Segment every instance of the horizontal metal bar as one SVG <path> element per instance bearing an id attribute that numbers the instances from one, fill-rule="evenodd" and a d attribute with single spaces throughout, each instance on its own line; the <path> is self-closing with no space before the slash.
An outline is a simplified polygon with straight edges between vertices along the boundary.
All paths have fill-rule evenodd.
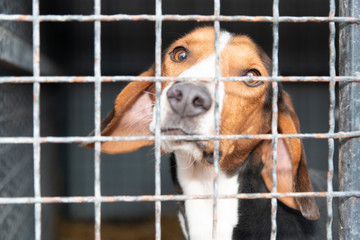
<path id="1" fill-rule="evenodd" d="M 115 15 L 40 15 L 38 18 L 40 22 L 63 22 L 76 21 L 80 22 L 107 21 L 156 21 L 156 15 L 148 14 L 131 15 L 127 14 L 117 14 Z M 274 17 L 270 16 L 251 16 L 243 15 L 229 16 L 221 15 L 217 16 L 213 15 L 189 15 L 165 14 L 167 15 L 160 15 L 161 21 L 189 21 L 206 22 L 211 21 L 234 22 L 274 22 Z M 299 23 L 309 22 L 321 23 L 335 22 L 360 23 L 360 18 L 354 17 L 343 17 L 311 16 L 304 16 L 300 17 L 290 16 L 279 16 L 277 22 L 301 22 Z M 17 14 L 0 14 L 0 20 L 11 21 L 22 21 L 29 22 L 34 20 L 33 15 Z"/>
<path id="2" fill-rule="evenodd" d="M 89 143 L 98 142 L 121 141 L 132 141 L 149 140 L 153 140 L 156 138 L 153 136 L 112 136 L 114 137 L 104 136 L 96 137 L 94 136 L 76 137 L 69 136 L 71 137 L 40 137 L 40 143 Z M 253 135 L 218 135 L 220 136 L 212 135 L 162 135 L 160 140 L 185 140 L 189 141 L 194 140 L 230 140 L 253 139 L 258 139 L 271 140 L 275 137 L 271 134 L 255 134 Z M 289 134 L 278 134 L 276 138 L 288 138 L 311 139 L 326 139 L 330 138 L 337 139 L 357 137 L 360 137 L 360 131 L 354 131 L 350 132 L 322 133 L 311 133 Z M 0 137 L 0 144 L 31 144 L 34 142 L 33 137 Z"/>
<path id="3" fill-rule="evenodd" d="M 28 76 L 12 76 L 10 77 L 0 77 L 0 84 L 5 83 L 32 83 L 36 82 L 43 83 L 94 83 L 96 78 L 93 76 L 42 76 L 38 77 Z M 276 77 L 220 77 L 219 81 L 225 82 L 244 81 L 255 80 L 257 81 L 272 82 L 330 82 L 332 78 L 328 76 L 278 76 Z M 194 81 L 198 80 L 203 81 L 212 81 L 213 78 L 182 77 L 150 77 L 128 76 L 103 76 L 99 77 L 102 82 L 117 82 L 140 81 L 160 82 L 167 81 Z M 335 76 L 335 82 L 360 82 L 360 76 Z"/>
<path id="4" fill-rule="evenodd" d="M 124 195 L 120 196 L 103 196 L 99 197 L 91 196 L 82 196 L 60 197 L 0 197 L 0 205 L 9 204 L 35 204 L 39 203 L 43 204 L 62 203 L 92 203 L 96 201 L 103 202 L 142 202 L 165 201 L 178 201 L 202 199 L 213 199 L 213 195 L 149 195 L 131 196 Z M 247 194 L 243 193 L 239 194 L 219 195 L 219 199 L 268 199 L 272 198 L 295 197 L 309 197 L 324 198 L 329 196 L 338 198 L 343 197 L 349 198 L 350 197 L 360 198 L 360 191 L 347 191 L 343 192 L 335 191 L 331 193 L 325 192 L 307 192 L 301 193 L 297 192 L 285 193 L 251 193 Z"/>

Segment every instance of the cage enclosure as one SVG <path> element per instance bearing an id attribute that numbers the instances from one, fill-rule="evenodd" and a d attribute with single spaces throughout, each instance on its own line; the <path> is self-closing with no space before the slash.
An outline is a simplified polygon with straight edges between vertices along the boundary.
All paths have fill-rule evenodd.
<path id="1" fill-rule="evenodd" d="M 147 147 L 133 153 L 117 155 L 100 154 L 95 150 L 78 147 L 93 129 L 98 132 L 100 122 L 111 110 L 116 96 L 127 83 L 127 77 L 136 76 L 154 64 L 159 50 L 165 50 L 170 43 L 196 27 L 214 24 L 214 2 L 205 0 L 165 1 L 148 1 L 144 0 L 122 1 L 109 0 L 81 1 L 61 0 L 45 1 L 4 0 L 0 4 L 0 228 L 0 239 L 160 239 L 183 239 L 177 219 L 177 207 L 175 201 L 156 201 L 125 200 L 129 196 L 151 196 L 175 194 L 170 174 L 170 163 L 167 155 L 155 158 L 158 147 Z M 359 220 L 357 212 L 359 208 L 358 170 L 359 122 L 358 108 L 359 56 L 356 46 L 359 33 L 359 2 L 348 0 L 336 2 L 340 12 L 335 14 L 335 1 L 290 0 L 277 2 L 262 0 L 215 0 L 215 6 L 220 6 L 220 27 L 231 32 L 248 35 L 271 56 L 274 49 L 274 43 L 278 43 L 278 62 L 279 76 L 292 76 L 293 80 L 283 82 L 284 89 L 291 94 L 301 125 L 301 133 L 309 134 L 303 138 L 309 167 L 329 172 L 327 199 L 329 203 L 328 211 L 337 208 L 337 199 L 341 196 L 340 225 L 342 239 L 358 239 L 360 232 L 354 230 Z M 337 239 L 338 218 L 329 214 L 328 239 Z M 340 192 L 337 188 L 338 156 L 338 139 L 340 139 Z M 278 26 L 279 39 L 273 39 L 274 25 Z M 242 19 L 228 20 L 227 16 L 242 16 Z M 273 6 L 279 10 L 280 20 L 273 12 Z M 118 201 L 108 200 L 114 196 L 121 196 Z M 177 15 L 190 16 L 183 21 Z M 336 55 L 335 44 L 342 50 Z M 335 63 L 341 71 L 335 73 Z"/>

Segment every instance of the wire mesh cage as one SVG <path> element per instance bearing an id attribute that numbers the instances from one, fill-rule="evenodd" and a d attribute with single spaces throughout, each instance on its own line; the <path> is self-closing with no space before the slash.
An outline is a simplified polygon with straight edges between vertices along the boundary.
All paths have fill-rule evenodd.
<path id="1" fill-rule="evenodd" d="M 90 10 L 85 14 L 40 14 L 40 0 L 32 0 L 32 11 L 19 14 L 15 11 L 7 11 L 8 1 L 3 2 L 0 9 L 5 9 L 0 15 L 0 28 L 13 28 L 12 23 L 25 23 L 28 30 L 30 23 L 32 36 L 31 45 L 19 40 L 18 46 L 31 47 L 31 62 L 19 67 L 28 74 L 19 77 L 11 66 L 11 72 L 4 72 L 0 78 L 0 109 L 1 113 L 0 144 L 0 209 L 1 239 L 45 239 L 50 236 L 47 232 L 48 216 L 56 212 L 46 210 L 48 205 L 66 204 L 70 210 L 70 214 L 94 219 L 94 238 L 98 240 L 102 238 L 102 217 L 115 211 L 111 208 L 108 213 L 103 213 L 109 203 L 154 203 L 138 210 L 138 214 L 147 211 L 155 212 L 155 239 L 161 239 L 163 230 L 161 224 L 162 214 L 167 202 L 195 199 L 214 199 L 212 238 L 217 239 L 217 224 L 218 202 L 222 198 L 237 199 L 257 199 L 264 198 L 271 199 L 271 239 L 277 239 L 277 199 L 283 197 L 306 197 L 327 198 L 327 239 L 333 239 L 334 220 L 333 209 L 333 200 L 340 197 L 340 239 L 356 239 L 360 234 L 356 225 L 359 221 L 359 195 L 358 182 L 359 170 L 348 166 L 358 166 L 358 147 L 360 134 L 358 114 L 355 112 L 358 108 L 359 54 L 356 46 L 359 33 L 359 2 L 348 0 L 339 1 L 340 9 L 339 16 L 336 16 L 336 0 L 329 0 L 329 10 L 325 16 L 280 16 L 280 2 L 275 0 L 267 7 L 272 9 L 268 14 L 258 15 L 222 15 L 222 1 L 216 0 L 206 8 L 200 7 L 200 14 L 164 14 L 163 7 L 164 3 L 160 0 L 146 6 L 153 9 L 153 14 L 143 14 L 115 13 L 109 8 L 109 14 L 104 14 L 101 9 L 105 1 L 95 0 L 93 5 L 86 5 Z M 156 98 L 160 99 L 162 81 L 188 81 L 193 79 L 185 79 L 161 76 L 163 28 L 166 23 L 189 22 L 209 22 L 215 27 L 216 76 L 212 80 L 218 86 L 220 82 L 233 81 L 247 81 L 247 77 L 224 77 L 220 75 L 219 59 L 220 51 L 219 47 L 220 25 L 236 23 L 268 23 L 271 27 L 272 39 L 268 37 L 273 64 L 271 77 L 260 77 L 260 81 L 271 82 L 273 91 L 272 104 L 272 133 L 255 135 L 220 135 L 220 109 L 215 107 L 215 134 L 207 136 L 163 136 L 160 130 L 161 101 L 156 101 L 156 124 L 154 136 L 120 137 L 101 136 L 101 118 L 104 114 L 103 99 L 107 97 L 105 92 L 114 91 L 113 86 L 107 87 L 102 84 L 110 82 L 121 83 L 128 81 L 155 81 L 156 91 Z M 257 139 L 272 140 L 274 166 L 277 161 L 276 152 L 278 140 L 288 138 L 300 138 L 306 140 L 321 139 L 327 142 L 327 189 L 323 192 L 291 193 L 277 193 L 275 166 L 272 171 L 273 187 L 270 193 L 237 194 L 224 196 L 218 194 L 219 156 L 219 141 L 226 139 Z M 168 139 L 193 140 L 214 140 L 214 194 L 210 196 L 195 196 L 168 194 L 163 179 L 160 142 Z M 279 72 L 279 27 L 283 24 L 303 24 L 306 23 L 327 24 L 329 29 L 328 58 L 328 72 L 317 76 L 281 76 Z M 278 134 L 278 82 L 315 82 L 328 84 L 329 105 L 328 110 L 328 124 L 323 132 L 315 131 L 310 133 L 290 134 Z M 103 71 L 112 72 L 106 66 L 113 61 L 104 61 L 102 39 L 105 33 L 111 35 L 115 28 L 108 27 L 111 23 L 135 22 L 151 22 L 148 33 L 155 35 L 154 41 L 149 41 L 153 45 L 155 56 L 155 77 L 141 77 L 118 75 L 106 75 Z M 105 193 L 106 173 L 102 175 L 103 161 L 104 157 L 100 154 L 102 141 L 129 141 L 150 140 L 155 142 L 154 156 L 146 156 L 151 160 L 153 175 L 139 180 L 138 187 L 147 183 L 151 176 L 155 180 L 144 189 L 154 188 L 149 192 L 142 189 L 129 196 L 127 189 L 122 195 L 115 192 Z M 92 69 L 86 75 L 74 74 L 63 74 L 40 50 L 46 43 L 40 42 L 42 27 L 46 31 L 53 26 L 45 26 L 50 23 L 63 26 L 70 22 L 85 24 L 92 33 L 91 55 Z M 91 105 L 93 113 L 86 112 L 79 121 L 93 122 L 95 127 L 94 135 L 72 134 L 78 130 L 69 131 L 69 136 L 52 136 L 53 131 L 46 130 L 46 121 L 43 117 L 46 108 L 54 108 L 50 94 L 39 92 L 45 90 L 53 91 L 51 84 L 56 87 L 70 89 L 79 84 L 91 84 L 88 90 L 81 96 L 90 95 L 84 104 Z M 65 197 L 62 192 L 51 192 L 52 186 L 45 187 L 42 182 L 50 180 L 53 174 L 59 174 L 56 170 L 48 171 L 49 163 L 45 162 L 52 158 L 56 159 L 67 158 L 69 153 L 77 151 L 67 149 L 64 154 L 61 148 L 52 151 L 47 145 L 75 144 L 85 142 L 94 142 L 94 154 L 89 152 L 87 157 L 93 159 L 93 165 L 84 170 L 84 164 L 79 161 L 76 169 L 71 167 L 67 161 L 68 176 L 76 176 L 81 171 L 88 171 L 93 179 L 88 190 L 81 192 L 75 190 Z M 335 144 L 339 138 L 340 144 L 339 166 L 340 191 L 333 190 Z M 336 75 L 336 24 L 338 24 L 340 54 L 339 58 L 340 76 Z M 336 129 L 336 83 L 339 83 L 339 129 Z M 62 125 L 63 116 L 58 112 L 50 122 L 57 126 Z M 130 69 L 133 65 L 125 61 L 134 62 L 139 60 L 126 55 L 122 60 L 124 65 Z M 87 212 L 79 211 L 73 204 L 87 205 Z M 66 118 L 73 118 L 81 109 L 71 106 L 72 114 Z M 65 94 L 70 100 L 85 101 L 82 96 L 77 98 Z M 218 87 L 215 92 L 215 105 L 219 106 Z M 10 41 L 0 41 L 0 47 L 5 48 Z M 130 168 L 139 168 L 142 163 L 138 162 Z M 30 35 L 24 29 L 25 39 Z M 19 65 L 15 60 L 9 65 Z M 52 39 L 48 36 L 44 36 L 44 40 Z M 83 156 L 75 154 L 79 160 Z M 76 50 L 75 44 L 70 51 Z M 1 61 L 8 61 L 5 56 Z M 136 72 L 135 68 L 128 71 Z"/>
<path id="2" fill-rule="evenodd" d="M 1 185 L 0 187 L 1 197 L 21 197 L 33 195 L 33 187 L 32 180 L 33 176 L 32 169 L 32 147 L 29 145 L 21 145 L 17 147 L 11 144 L 6 144 L 1 147 L 1 168 L 0 173 Z M 31 108 L 32 110 L 31 95 L 26 94 L 31 92 L 31 86 L 20 85 L 17 87 L 11 87 L 2 85 L 0 88 L 1 95 L 2 97 L 0 107 L 2 114 L 1 121 L 2 125 L 1 132 L 1 136 L 15 136 L 21 134 L 31 136 L 31 130 L 32 122 L 20 116 L 32 116 Z M 34 223 L 33 214 L 33 207 L 24 205 L 0 205 L 1 212 L 0 216 L 1 228 L 1 237 L 5 239 L 12 239 L 16 238 L 23 239 L 34 234 L 33 227 Z M 13 108 L 20 105 L 23 108 Z M 25 228 L 19 226 L 26 226 Z"/>

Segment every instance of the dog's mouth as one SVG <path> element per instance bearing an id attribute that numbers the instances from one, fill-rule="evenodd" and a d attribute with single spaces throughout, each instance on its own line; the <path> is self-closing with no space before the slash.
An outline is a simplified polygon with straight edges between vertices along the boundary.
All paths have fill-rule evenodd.
<path id="1" fill-rule="evenodd" d="M 173 136 L 187 136 L 196 135 L 198 134 L 192 133 L 191 133 L 181 128 L 169 128 L 167 129 L 161 129 L 161 133 L 164 135 Z M 206 147 L 206 141 L 194 140 L 173 140 L 178 142 L 180 142 L 179 143 L 184 141 L 185 142 L 191 142 L 196 144 L 200 149 L 204 150 Z"/>
<path id="2" fill-rule="evenodd" d="M 194 143 L 197 147 L 197 148 L 203 152 L 203 160 L 210 164 L 213 164 L 213 151 L 210 150 L 209 147 L 208 141 L 200 140 L 173 140 L 176 142 L 180 144 L 182 143 L 180 142 L 190 142 Z M 186 136 L 193 135 L 197 135 L 187 132 L 180 128 L 171 128 L 167 129 L 161 129 L 161 133 L 164 135 L 175 136 L 181 136 L 188 135 Z M 221 157 L 221 152 L 220 155 Z"/>
<path id="3" fill-rule="evenodd" d="M 161 133 L 165 135 L 192 135 L 186 132 L 182 129 L 178 128 L 172 128 L 168 129 L 161 129 Z"/>

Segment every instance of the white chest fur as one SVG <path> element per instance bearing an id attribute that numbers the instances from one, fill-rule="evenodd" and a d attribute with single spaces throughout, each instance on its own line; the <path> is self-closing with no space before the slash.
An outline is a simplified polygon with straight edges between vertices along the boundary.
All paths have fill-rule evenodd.
<path id="1" fill-rule="evenodd" d="M 213 187 L 214 167 L 210 166 L 205 166 L 201 163 L 192 161 L 189 159 L 184 159 L 189 155 L 176 154 L 177 168 L 177 174 L 178 180 L 182 188 L 184 195 L 206 195 L 213 194 Z M 213 213 L 213 200 L 186 200 L 185 205 L 186 218 L 188 225 L 188 233 L 185 232 L 185 229 L 183 225 L 183 230 L 186 236 L 192 240 L 203 240 L 212 239 Z M 218 220 L 217 227 L 218 239 L 227 240 L 232 239 L 232 235 L 233 229 L 237 223 L 238 219 L 238 199 L 220 199 L 218 202 Z M 219 194 L 236 194 L 239 186 L 237 176 L 229 177 L 224 173 L 220 171 L 218 178 L 218 188 Z"/>

